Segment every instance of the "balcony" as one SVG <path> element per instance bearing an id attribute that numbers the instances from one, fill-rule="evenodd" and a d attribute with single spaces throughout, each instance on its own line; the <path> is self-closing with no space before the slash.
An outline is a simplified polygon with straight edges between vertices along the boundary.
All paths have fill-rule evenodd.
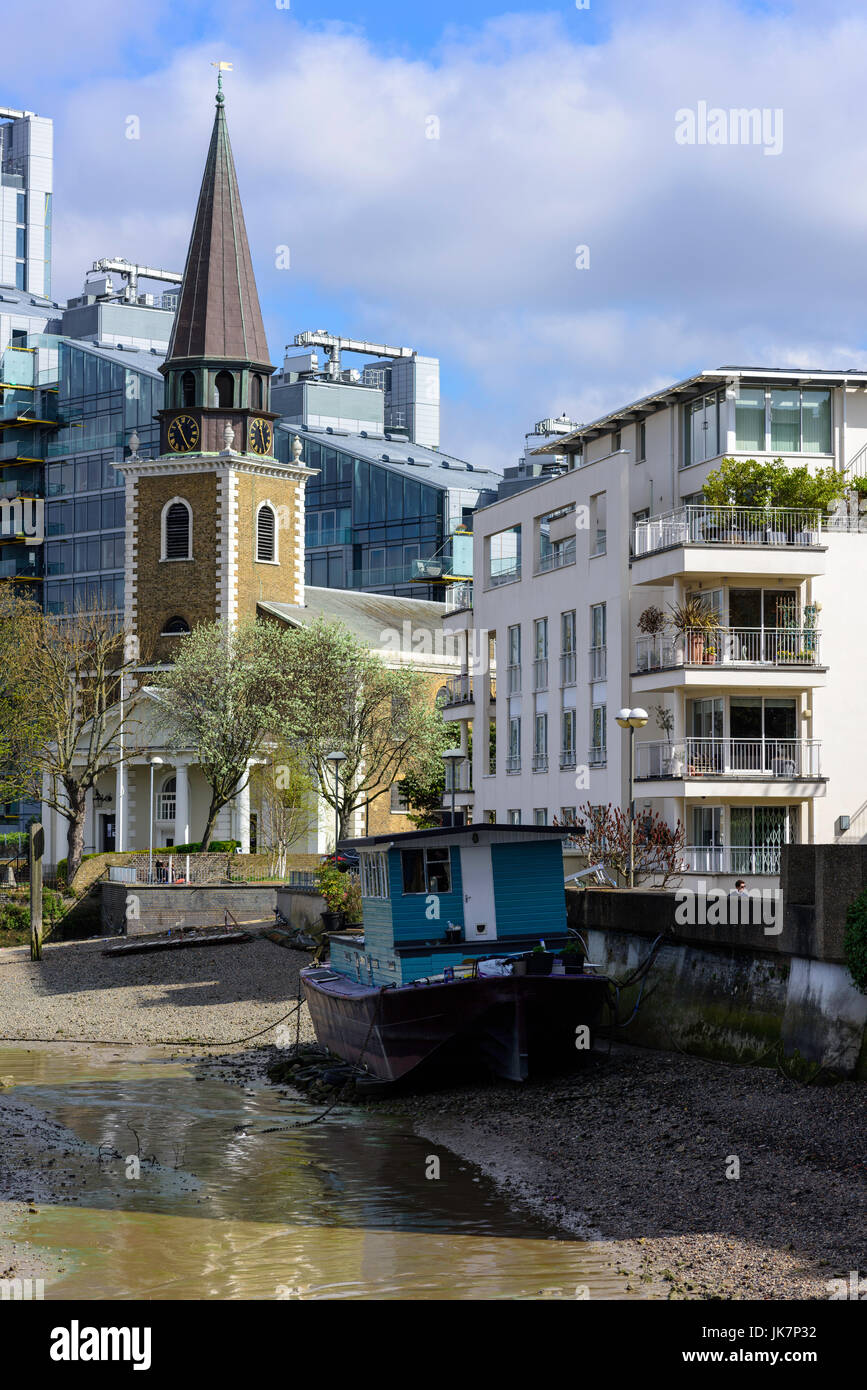
<path id="1" fill-rule="evenodd" d="M 576 652 L 569 652 L 561 655 L 560 660 L 560 683 L 562 687 L 574 686 L 576 683 Z"/>
<path id="2" fill-rule="evenodd" d="M 576 540 L 572 538 L 568 541 L 553 545 L 549 550 L 539 556 L 537 574 L 547 573 L 574 564 L 576 559 Z"/>
<path id="3" fill-rule="evenodd" d="M 769 781 L 817 780 L 821 778 L 820 740 L 741 738 L 711 738 L 689 737 L 671 742 L 641 742 L 636 744 L 636 780 L 743 779 Z"/>
<path id="4" fill-rule="evenodd" d="M 455 612 L 466 609 L 473 609 L 473 583 L 468 581 L 452 582 L 447 588 L 445 594 L 445 603 L 448 611 Z"/>
<path id="5" fill-rule="evenodd" d="M 819 511 L 788 508 L 755 508 L 732 506 L 688 505 L 635 524 L 633 557 L 637 558 L 657 551 L 686 544 L 741 545 L 783 547 L 808 547 L 821 545 L 822 516 Z"/>
<path id="6" fill-rule="evenodd" d="M 521 755 L 513 753 L 506 756 L 506 770 L 507 774 L 517 773 L 521 771 Z"/>
<path id="7" fill-rule="evenodd" d="M 533 758 L 533 773 L 548 772 L 548 756 L 547 752 L 535 752 Z"/>
<path id="8" fill-rule="evenodd" d="M 539 658 L 534 661 L 534 691 L 540 691 L 547 690 L 548 684 L 548 662 L 547 658 Z"/>
<path id="9" fill-rule="evenodd" d="M 576 750 L 574 749 L 563 749 L 560 753 L 559 764 L 561 769 L 575 769 L 577 761 Z"/>
<path id="10" fill-rule="evenodd" d="M 599 646 L 589 649 L 589 678 L 590 682 L 601 681 L 607 679 L 607 646 Z"/>
<path id="11" fill-rule="evenodd" d="M 472 764 L 467 758 L 453 767 L 449 761 L 445 763 L 445 794 L 448 798 L 453 790 L 457 793 L 465 793 L 473 791 L 472 780 Z"/>
<path id="12" fill-rule="evenodd" d="M 592 746 L 588 751 L 588 763 L 591 768 L 598 768 L 607 765 L 607 748 L 604 746 Z"/>
<path id="13" fill-rule="evenodd" d="M 635 673 L 669 669 L 679 666 L 698 666 L 821 667 L 821 633 L 813 628 L 737 628 L 721 627 L 710 631 L 691 629 L 682 634 L 658 634 L 639 636 L 635 644 Z"/>
<path id="14" fill-rule="evenodd" d="M 507 667 L 507 691 L 508 695 L 515 695 L 521 693 L 521 666 L 512 664 Z"/>
<path id="15" fill-rule="evenodd" d="M 492 588 L 520 581 L 521 577 L 521 565 L 518 563 L 505 568 L 492 569 L 488 576 L 488 587 Z"/>
<path id="16" fill-rule="evenodd" d="M 29 579 L 35 579 L 41 577 L 35 565 L 27 563 L 27 557 L 23 554 L 20 558 L 6 559 L 0 560 L 0 579 L 18 578 Z"/>
<path id="17" fill-rule="evenodd" d="M 456 706 L 468 704 L 473 702 L 473 686 L 472 679 L 467 673 L 447 680 L 445 686 L 448 692 L 444 708 L 451 708 Z"/>
<path id="18" fill-rule="evenodd" d="M 781 844 L 773 844 L 762 846 L 685 846 L 683 852 L 684 872 L 706 875 L 725 874 L 732 875 L 779 876 L 780 868 Z"/>

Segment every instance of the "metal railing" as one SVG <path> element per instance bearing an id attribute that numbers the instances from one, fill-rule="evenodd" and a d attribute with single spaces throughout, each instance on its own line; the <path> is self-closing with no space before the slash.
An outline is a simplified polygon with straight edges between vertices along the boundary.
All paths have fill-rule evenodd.
<path id="1" fill-rule="evenodd" d="M 575 748 L 572 749 L 562 749 L 560 753 L 559 763 L 561 769 L 576 768 L 577 757 Z"/>
<path id="2" fill-rule="evenodd" d="M 575 563 L 576 557 L 576 543 L 574 537 L 565 542 L 553 544 L 550 550 L 539 556 L 537 573 L 546 573 Z"/>
<path id="3" fill-rule="evenodd" d="M 469 609 L 473 607 L 473 583 L 468 581 L 452 582 L 446 589 L 445 602 L 448 611 L 458 611 L 462 609 Z"/>
<path id="4" fill-rule="evenodd" d="M 762 846 L 685 846 L 682 852 L 684 872 L 703 874 L 725 874 L 778 876 L 780 872 L 781 844 Z"/>
<path id="5" fill-rule="evenodd" d="M 560 679 L 561 687 L 572 686 L 576 684 L 576 652 L 569 652 L 561 654 L 560 661 Z"/>
<path id="6" fill-rule="evenodd" d="M 515 773 L 521 770 L 521 754 L 509 754 L 506 758 L 506 773 Z"/>
<path id="7" fill-rule="evenodd" d="M 589 681 L 596 681 L 606 680 L 607 675 L 607 646 L 599 646 L 589 648 Z"/>
<path id="8" fill-rule="evenodd" d="M 510 696 L 521 692 L 521 665 L 509 665 L 507 668 L 507 692 Z"/>
<path id="9" fill-rule="evenodd" d="M 721 627 L 713 630 L 689 629 L 681 634 L 656 634 L 638 636 L 635 646 L 635 669 L 638 673 L 684 665 L 738 665 L 778 666 L 793 665 L 820 666 L 821 633 L 813 628 L 769 628 Z"/>
<path id="10" fill-rule="evenodd" d="M 534 660 L 534 690 L 539 691 L 546 690 L 548 685 L 548 662 L 547 658 L 538 658 Z"/>
<path id="11" fill-rule="evenodd" d="M 533 757 L 533 772 L 548 772 L 548 756 L 547 752 L 540 752 L 536 751 Z"/>
<path id="12" fill-rule="evenodd" d="M 445 685 L 448 692 L 444 707 L 447 708 L 458 705 L 470 703 L 473 701 L 473 690 L 472 677 L 468 674 L 463 674 L 446 680 Z"/>
<path id="13" fill-rule="evenodd" d="M 768 779 L 821 778 L 821 741 L 812 739 L 714 738 L 689 737 L 671 742 L 636 742 L 636 780 L 727 776 Z"/>
<path id="14" fill-rule="evenodd" d="M 521 578 L 521 565 L 517 564 L 511 568 L 489 573 L 488 580 L 489 587 L 495 587 L 519 581 Z"/>
<path id="15" fill-rule="evenodd" d="M 445 767 L 445 793 L 450 794 L 453 788 L 456 792 L 467 792 L 472 791 L 472 766 L 470 760 L 465 760 L 454 767 L 447 761 Z"/>
<path id="16" fill-rule="evenodd" d="M 730 506 L 688 505 L 636 523 L 634 535 L 634 558 L 678 545 L 689 544 L 739 544 L 776 546 L 817 546 L 821 544 L 822 516 L 818 510 Z"/>
<path id="17" fill-rule="evenodd" d="M 606 765 L 607 761 L 607 750 L 606 746 L 591 746 L 588 752 L 588 763 L 590 767 L 598 767 Z"/>

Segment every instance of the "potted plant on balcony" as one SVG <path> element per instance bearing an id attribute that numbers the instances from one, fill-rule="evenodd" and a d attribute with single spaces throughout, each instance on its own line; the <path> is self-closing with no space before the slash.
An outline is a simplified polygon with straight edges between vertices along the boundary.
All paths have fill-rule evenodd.
<path id="1" fill-rule="evenodd" d="M 640 614 L 637 624 L 638 631 L 643 635 L 656 638 L 665 630 L 668 624 L 665 613 L 658 607 L 650 605 Z M 637 670 L 650 669 L 657 669 L 662 665 L 662 660 L 658 642 L 650 642 L 648 654 L 639 657 Z"/>
<path id="2" fill-rule="evenodd" d="M 705 647 L 713 648 L 715 657 L 715 647 L 711 635 L 717 632 L 720 626 L 719 620 L 715 612 L 706 605 L 702 599 L 689 596 L 684 602 L 670 606 L 671 626 L 684 639 L 685 653 L 685 661 L 689 664 L 702 664 L 705 659 Z"/>
<path id="3" fill-rule="evenodd" d="M 526 970 L 527 975 L 549 975 L 552 969 L 553 961 L 553 955 L 546 951 L 544 945 L 540 942 L 527 957 Z"/>
<path id="4" fill-rule="evenodd" d="M 654 708 L 657 727 L 666 734 L 667 746 L 667 753 L 663 754 L 662 763 L 663 775 L 677 778 L 683 775 L 683 758 L 678 755 L 672 743 L 671 738 L 674 726 L 674 712 L 661 704 Z"/>

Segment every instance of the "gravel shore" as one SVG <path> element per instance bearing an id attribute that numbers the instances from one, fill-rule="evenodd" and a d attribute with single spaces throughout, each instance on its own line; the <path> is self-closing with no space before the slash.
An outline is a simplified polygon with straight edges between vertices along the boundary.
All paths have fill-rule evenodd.
<path id="1" fill-rule="evenodd" d="M 580 1237 L 611 1241 L 612 1261 L 636 1291 L 676 1298 L 826 1299 L 829 1281 L 867 1270 L 867 1087 L 856 1082 L 803 1086 L 771 1069 L 733 1066 L 616 1045 L 609 1054 L 595 1053 L 580 1073 L 521 1087 L 462 1085 L 365 1102 L 404 1116 L 417 1132 L 479 1165 L 518 1202 Z M 167 1043 L 240 1085 L 260 1076 L 279 1053 L 274 1027 L 295 1005 L 299 969 L 311 959 L 259 937 L 244 944 L 116 958 L 103 957 L 101 941 L 48 946 L 43 963 L 31 963 L 26 947 L 0 950 L 0 1036 L 11 1043 L 42 1039 L 67 1045 L 98 1040 L 144 1046 Z M 6 1201 L 70 1200 L 92 1158 L 67 1131 L 54 1134 L 48 1117 L 28 1116 L 0 1091 L 0 1228 Z M 0 1244 L 0 1268 L 28 1274 L 25 1254 Z M 300 1041 L 314 1040 L 306 1008 L 301 1012 Z M 296 1038 L 296 1018 L 287 1023 L 283 1044 Z"/>
<path id="2" fill-rule="evenodd" d="M 165 1042 L 174 1044 L 221 1043 L 228 1045 L 277 1023 L 293 1006 L 297 998 L 299 969 L 310 962 L 310 955 L 279 947 L 264 937 L 255 937 L 246 943 L 116 957 L 103 957 L 106 941 L 69 942 L 45 947 L 43 962 L 31 962 L 28 947 L 0 949 L 0 1034 L 3 1040 L 102 1041 L 153 1045 Z M 314 1039 L 306 1008 L 301 1011 L 301 1041 Z M 274 1042 L 274 1035 L 264 1032 L 255 1042 Z M 295 1017 L 287 1022 L 295 1039 Z"/>
<path id="3" fill-rule="evenodd" d="M 635 1286 L 661 1284 L 669 1297 L 741 1299 L 828 1299 L 828 1281 L 867 1271 L 867 1086 L 850 1081 L 828 1087 L 802 1086 L 768 1069 L 732 1066 L 623 1046 L 593 1057 L 583 1073 L 517 1089 L 497 1086 L 431 1092 L 387 1103 L 409 1116 L 419 1133 L 473 1161 L 520 1200 L 577 1235 L 613 1240 L 615 1258 Z"/>

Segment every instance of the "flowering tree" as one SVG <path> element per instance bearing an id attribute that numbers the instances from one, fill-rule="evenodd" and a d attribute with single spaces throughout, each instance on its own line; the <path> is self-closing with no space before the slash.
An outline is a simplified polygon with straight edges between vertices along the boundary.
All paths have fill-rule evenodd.
<path id="1" fill-rule="evenodd" d="M 672 879 L 683 873 L 686 865 L 683 855 L 685 836 L 684 826 L 678 821 L 673 829 L 657 812 L 648 812 L 636 817 L 634 841 L 634 883 L 638 884 L 649 878 L 658 880 L 656 887 L 666 887 Z M 593 806 L 586 803 L 577 809 L 578 828 L 575 837 L 579 849 L 587 855 L 590 864 L 601 863 L 618 874 L 624 880 L 628 879 L 630 850 L 630 818 L 628 813 L 613 805 Z"/>

